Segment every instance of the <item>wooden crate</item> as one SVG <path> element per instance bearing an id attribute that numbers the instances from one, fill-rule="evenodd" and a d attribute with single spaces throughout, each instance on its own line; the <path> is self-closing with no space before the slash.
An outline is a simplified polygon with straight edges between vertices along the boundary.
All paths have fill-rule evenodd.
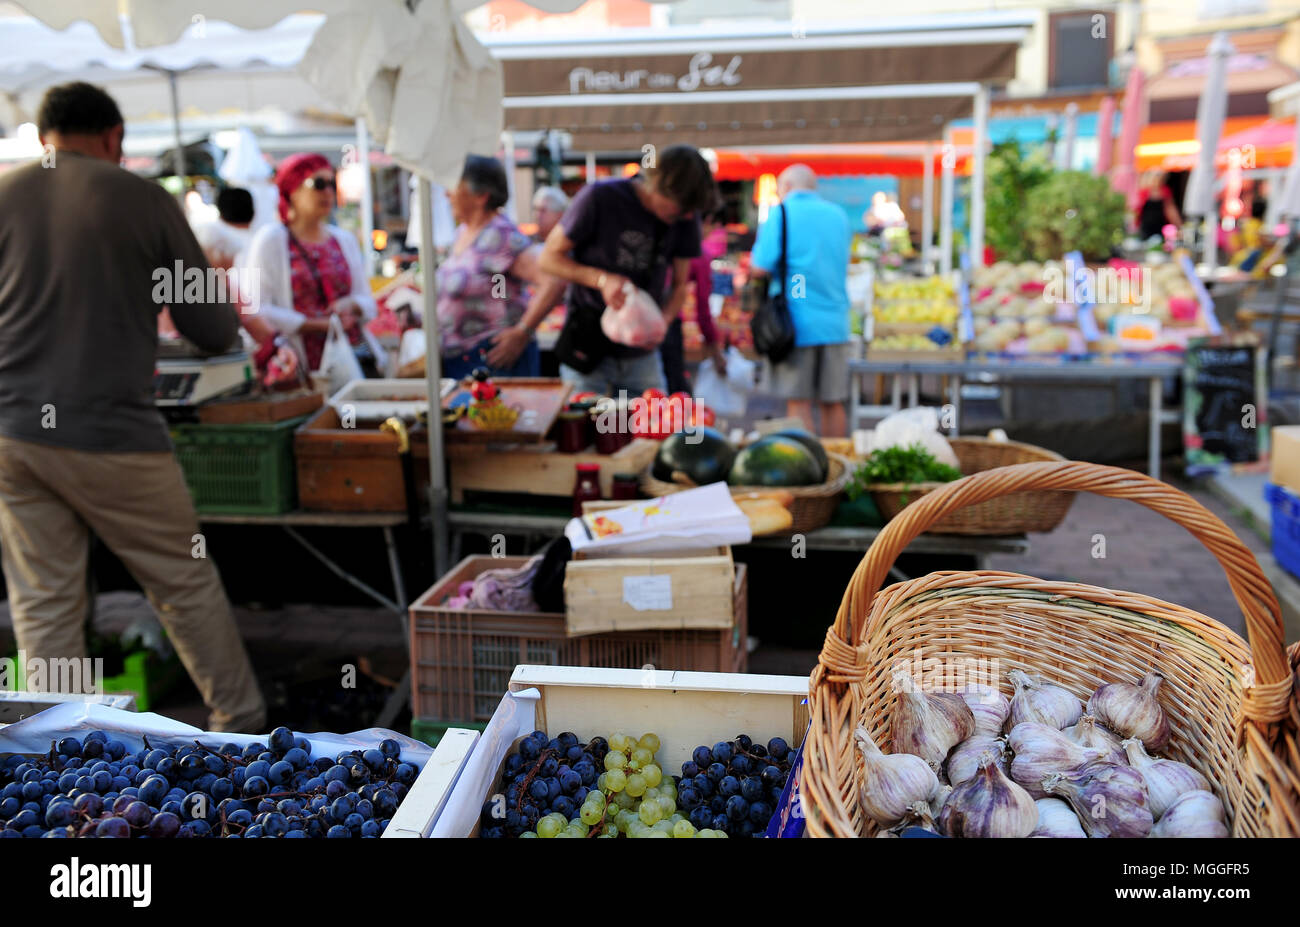
<path id="1" fill-rule="evenodd" d="M 564 585 L 566 608 L 566 632 L 571 636 L 608 632 L 653 629 L 727 629 L 735 625 L 735 568 L 729 546 L 704 550 L 665 552 L 642 556 L 593 557 L 580 550 L 567 566 Z"/>
<path id="2" fill-rule="evenodd" d="M 449 608 L 441 604 L 464 582 L 489 569 L 516 568 L 525 564 L 527 557 L 468 556 L 410 606 L 411 700 L 413 718 L 438 723 L 464 724 L 489 721 L 516 665 L 531 662 L 576 666 L 661 667 L 676 670 L 742 673 L 747 666 L 747 591 L 745 566 L 737 565 L 733 589 L 734 621 L 730 628 L 690 629 L 652 629 L 569 637 L 562 613 L 526 613 Z"/>
<path id="3" fill-rule="evenodd" d="M 494 446 L 472 445 L 448 445 L 451 502 L 463 503 L 465 493 L 471 491 L 528 494 L 559 497 L 572 497 L 578 463 L 595 463 L 600 465 L 599 477 L 602 495 L 610 495 L 614 475 L 618 473 L 641 473 L 651 464 L 658 450 L 659 442 L 647 439 L 636 439 L 610 456 L 591 451 L 569 454 L 557 453 L 552 444 Z M 427 463 L 427 448 L 423 457 Z"/>
<path id="4" fill-rule="evenodd" d="M 293 438 L 297 472 L 299 507 L 311 511 L 358 512 L 405 512 L 407 508 L 406 490 L 398 438 L 393 434 L 369 427 L 344 428 L 336 410 L 327 406 L 300 427 Z"/>
<path id="5" fill-rule="evenodd" d="M 461 773 L 468 761 L 480 735 L 478 731 L 465 729 L 449 728 L 422 769 L 380 838 L 424 838 L 429 837 Z"/>
<path id="6" fill-rule="evenodd" d="M 622 732 L 635 736 L 654 731 L 662 744 L 656 757 L 667 775 L 682 766 L 695 746 L 731 739 L 742 732 L 761 742 L 780 735 L 793 747 L 801 747 L 809 722 L 807 677 L 521 665 L 515 668 L 507 689 L 522 698 L 502 698 L 434 829 L 434 837 L 465 837 L 477 835 L 480 811 L 489 796 L 500 790 L 502 765 L 521 739 L 537 728 L 554 735 L 571 730 L 582 739 Z M 528 698 L 528 690 L 536 690 L 536 699 Z"/>
<path id="7" fill-rule="evenodd" d="M 199 419 L 201 424 L 267 424 L 311 414 L 322 406 L 324 399 L 318 392 L 301 392 L 274 394 L 254 399 L 241 399 L 205 402 L 199 406 Z"/>

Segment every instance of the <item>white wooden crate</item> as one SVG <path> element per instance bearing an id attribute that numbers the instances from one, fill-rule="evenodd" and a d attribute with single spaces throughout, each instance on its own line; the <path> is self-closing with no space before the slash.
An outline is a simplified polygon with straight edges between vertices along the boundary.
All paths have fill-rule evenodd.
<path id="1" fill-rule="evenodd" d="M 666 775 L 678 772 L 695 747 L 732 739 L 742 732 L 761 742 L 780 735 L 794 747 L 801 745 L 808 726 L 808 677 L 521 665 L 516 667 L 508 691 L 478 742 L 432 832 L 434 837 L 467 837 L 476 834 L 482 805 L 499 786 L 501 767 L 519 740 L 538 728 L 554 735 L 567 730 L 585 738 L 622 732 L 637 737 L 649 731 L 658 734 L 662 745 L 657 755 Z"/>
<path id="2" fill-rule="evenodd" d="M 440 814 L 449 800 L 451 793 L 479 738 L 479 732 L 466 729 L 450 728 L 445 731 L 437 747 L 408 792 L 380 838 L 414 838 L 429 837 Z"/>

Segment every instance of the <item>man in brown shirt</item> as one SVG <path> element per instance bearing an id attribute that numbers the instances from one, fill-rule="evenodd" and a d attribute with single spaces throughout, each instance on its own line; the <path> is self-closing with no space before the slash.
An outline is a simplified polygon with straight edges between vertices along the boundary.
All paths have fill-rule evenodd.
<path id="1" fill-rule="evenodd" d="M 161 187 L 119 168 L 124 124 L 112 97 L 87 83 L 54 87 L 44 97 L 38 119 L 45 157 L 0 177 L 0 550 L 20 655 L 29 662 L 84 658 L 88 532 L 92 531 L 120 558 L 144 590 L 211 712 L 211 729 L 259 733 L 265 725 L 265 707 L 215 567 L 207 557 L 194 508 L 153 395 L 160 276 L 194 268 L 209 276 L 207 263 L 176 202 Z M 169 311 L 176 328 L 201 349 L 217 352 L 232 346 L 239 322 L 235 309 L 206 290 L 197 300 L 175 280 Z"/>

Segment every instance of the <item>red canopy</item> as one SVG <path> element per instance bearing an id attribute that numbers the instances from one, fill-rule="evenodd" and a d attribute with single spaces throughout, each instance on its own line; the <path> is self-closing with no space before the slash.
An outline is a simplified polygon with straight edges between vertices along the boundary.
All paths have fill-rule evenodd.
<path id="1" fill-rule="evenodd" d="M 923 143 L 895 144 L 884 143 L 877 145 L 827 146 L 813 150 L 783 149 L 716 149 L 717 169 L 715 176 L 717 180 L 753 180 L 765 174 L 778 174 L 788 166 L 798 163 L 808 164 L 818 176 L 848 175 L 853 176 L 885 175 L 896 176 L 923 176 L 925 149 Z M 970 150 L 959 148 L 955 168 L 957 174 L 964 175 L 970 172 Z M 942 171 L 940 145 L 934 144 L 934 173 L 937 178 Z"/>

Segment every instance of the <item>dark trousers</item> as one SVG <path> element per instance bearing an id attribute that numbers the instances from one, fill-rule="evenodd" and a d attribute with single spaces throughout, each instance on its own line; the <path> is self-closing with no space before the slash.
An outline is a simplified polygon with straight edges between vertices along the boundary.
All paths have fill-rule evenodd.
<path id="1" fill-rule="evenodd" d="M 684 343 L 681 318 L 676 318 L 670 325 L 664 340 L 659 349 L 667 382 L 668 393 L 681 392 L 691 393 L 692 388 L 686 373 L 684 354 Z"/>

